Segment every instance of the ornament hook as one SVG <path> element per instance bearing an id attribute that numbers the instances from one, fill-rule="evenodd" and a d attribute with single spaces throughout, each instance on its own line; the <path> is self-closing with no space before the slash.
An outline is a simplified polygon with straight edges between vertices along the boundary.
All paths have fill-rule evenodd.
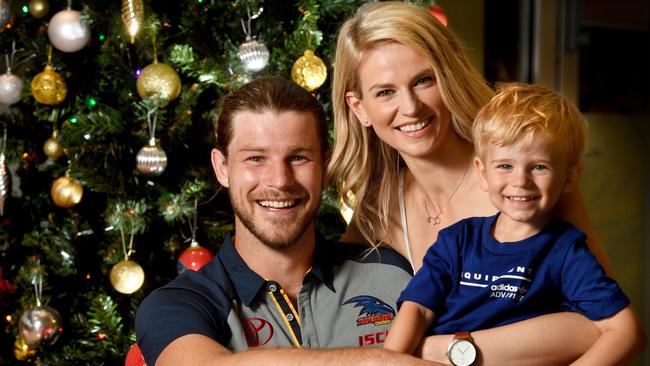
<path id="1" fill-rule="evenodd" d="M 195 198 L 194 202 L 194 206 L 193 221 L 190 225 L 191 237 L 191 246 L 198 244 L 196 241 L 197 222 L 198 214 L 198 199 Z"/>
<path id="2" fill-rule="evenodd" d="M 153 108 L 151 108 L 147 110 L 147 121 L 150 137 L 150 141 L 154 141 L 155 144 L 155 134 L 157 118 L 158 114 L 157 115 L 157 110 Z M 151 117 L 151 116 L 153 115 L 153 121 Z"/>
<path id="3" fill-rule="evenodd" d="M 33 273 L 32 281 L 31 281 L 34 287 L 36 303 L 36 307 L 41 307 L 42 289 L 43 277 L 42 270 L 40 266 L 40 260 L 37 260 L 35 268 L 32 269 Z"/>

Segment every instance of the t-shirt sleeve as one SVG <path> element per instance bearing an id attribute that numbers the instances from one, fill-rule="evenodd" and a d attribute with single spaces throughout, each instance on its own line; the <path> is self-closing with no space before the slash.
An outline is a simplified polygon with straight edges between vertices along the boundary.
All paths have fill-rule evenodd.
<path id="1" fill-rule="evenodd" d="M 454 241 L 443 231 L 440 232 L 437 242 L 432 245 L 427 251 L 423 260 L 423 265 L 416 273 L 398 299 L 398 308 L 405 301 L 409 301 L 417 303 L 431 310 L 437 314 L 444 305 L 447 295 L 451 291 L 454 259 L 458 257 L 457 250 L 454 250 Z"/>
<path id="2" fill-rule="evenodd" d="M 629 300 L 615 280 L 607 276 L 595 257 L 589 250 L 584 240 L 579 240 L 568 248 L 562 270 L 562 288 L 567 300 L 564 306 L 568 310 L 578 312 L 593 320 L 599 320 L 612 316 L 629 304 Z"/>
<path id="3" fill-rule="evenodd" d="M 174 340 L 187 334 L 200 334 L 211 338 L 224 345 L 230 337 L 227 323 L 213 302 L 210 301 L 198 290 L 168 285 L 152 292 L 139 306 L 136 316 L 136 328 L 137 340 L 147 364 L 154 365 L 161 352 Z"/>

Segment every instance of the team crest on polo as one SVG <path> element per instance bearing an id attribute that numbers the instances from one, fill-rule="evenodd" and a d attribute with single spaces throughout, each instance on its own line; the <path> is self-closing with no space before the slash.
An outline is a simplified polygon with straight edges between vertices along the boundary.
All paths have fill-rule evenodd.
<path id="1" fill-rule="evenodd" d="M 244 325 L 245 329 L 245 334 L 249 344 L 252 347 L 256 347 L 264 345 L 270 341 L 274 333 L 274 330 L 272 326 L 267 320 L 260 318 L 247 318 Z"/>
<path id="2" fill-rule="evenodd" d="M 395 310 L 389 305 L 375 297 L 367 295 L 362 295 L 360 296 L 356 296 L 344 302 L 343 305 L 354 304 L 354 307 L 360 307 L 360 311 L 357 320 L 357 326 L 368 325 L 368 324 L 381 325 L 390 324 L 395 316 Z"/>

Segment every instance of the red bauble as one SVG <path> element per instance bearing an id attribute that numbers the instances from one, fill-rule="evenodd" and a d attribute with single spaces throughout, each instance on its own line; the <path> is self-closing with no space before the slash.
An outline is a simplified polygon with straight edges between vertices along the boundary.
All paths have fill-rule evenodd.
<path id="1" fill-rule="evenodd" d="M 183 272 L 187 269 L 197 271 L 204 265 L 211 261 L 215 256 L 207 249 L 199 245 L 195 242 L 193 242 L 190 247 L 184 250 L 179 257 L 177 267 L 179 274 Z"/>
<path id="2" fill-rule="evenodd" d="M 444 25 L 446 26 L 448 25 L 448 21 L 443 9 L 440 7 L 434 4 L 428 6 L 428 9 L 430 13 Z"/>
<path id="3" fill-rule="evenodd" d="M 130 349 L 127 354 L 125 362 L 125 366 L 146 366 L 146 364 L 140 349 L 136 342 Z"/>

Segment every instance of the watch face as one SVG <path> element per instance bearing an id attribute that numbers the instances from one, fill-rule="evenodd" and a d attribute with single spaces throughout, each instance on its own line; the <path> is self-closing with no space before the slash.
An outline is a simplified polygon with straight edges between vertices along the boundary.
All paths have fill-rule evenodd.
<path id="1" fill-rule="evenodd" d="M 469 366 L 473 364 L 476 358 L 476 349 L 474 345 L 470 342 L 466 340 L 455 340 L 451 345 L 448 351 L 448 356 L 450 361 L 456 366 Z"/>

